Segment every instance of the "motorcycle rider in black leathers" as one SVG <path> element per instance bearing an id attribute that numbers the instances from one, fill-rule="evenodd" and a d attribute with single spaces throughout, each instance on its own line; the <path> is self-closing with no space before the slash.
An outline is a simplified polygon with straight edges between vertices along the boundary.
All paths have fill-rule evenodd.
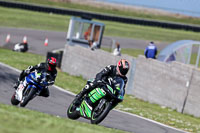
<path id="1" fill-rule="evenodd" d="M 124 59 L 122 59 L 118 61 L 117 65 L 110 65 L 105 67 L 101 72 L 97 73 L 95 78 L 93 82 L 87 82 L 87 83 L 81 92 L 76 96 L 78 100 L 79 105 L 81 101 L 80 101 L 83 96 L 88 93 L 93 89 L 98 86 L 98 85 L 102 83 L 102 80 L 105 80 L 110 77 L 112 78 L 116 76 L 120 76 L 124 81 L 125 85 L 126 85 L 128 78 L 127 80 L 126 74 L 127 74 L 130 67 L 130 65 L 128 61 Z M 125 89 L 125 88 L 126 87 L 122 88 Z"/>
<path id="2" fill-rule="evenodd" d="M 48 97 L 49 95 L 49 90 L 47 86 L 51 85 L 53 85 L 55 81 L 55 79 L 57 75 L 56 64 L 57 64 L 56 62 L 56 58 L 52 57 L 50 57 L 45 64 L 45 62 L 34 66 L 30 66 L 25 70 L 22 71 L 18 79 L 17 83 L 15 83 L 14 87 L 16 90 L 19 85 L 20 81 L 24 79 L 27 75 L 36 70 L 36 71 L 41 72 L 47 72 L 47 85 L 41 92 L 39 95 L 39 96 Z"/>

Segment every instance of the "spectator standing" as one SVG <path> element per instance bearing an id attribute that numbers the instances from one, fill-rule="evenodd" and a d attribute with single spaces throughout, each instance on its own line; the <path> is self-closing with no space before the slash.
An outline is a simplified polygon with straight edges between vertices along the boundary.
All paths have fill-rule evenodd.
<path id="1" fill-rule="evenodd" d="M 155 42 L 150 42 L 148 46 L 146 48 L 144 52 L 145 57 L 148 58 L 156 59 L 157 52 L 157 48 L 155 44 L 153 43 Z"/>
<path id="2" fill-rule="evenodd" d="M 89 41 L 89 45 L 92 51 L 93 50 L 97 49 L 98 44 L 96 44 L 98 43 L 94 41 L 93 43 L 93 41 Z"/>
<path id="3" fill-rule="evenodd" d="M 117 41 L 116 43 L 116 47 L 113 52 L 113 55 L 117 56 L 121 56 L 121 50 L 120 45 Z"/>

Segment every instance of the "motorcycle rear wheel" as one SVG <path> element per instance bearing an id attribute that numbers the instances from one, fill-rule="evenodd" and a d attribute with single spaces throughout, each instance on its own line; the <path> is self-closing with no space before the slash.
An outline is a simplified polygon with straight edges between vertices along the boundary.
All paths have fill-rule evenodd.
<path id="1" fill-rule="evenodd" d="M 68 108 L 67 113 L 68 118 L 75 120 L 79 118 L 80 118 L 80 116 L 76 110 L 77 106 L 75 104 L 77 100 L 76 98 L 75 98 Z"/>
<path id="2" fill-rule="evenodd" d="M 20 107 L 25 107 L 35 94 L 36 93 L 36 89 L 35 88 L 31 88 L 29 92 L 23 97 L 25 97 L 24 100 L 20 103 Z"/>
<path id="3" fill-rule="evenodd" d="M 108 114 L 110 111 L 112 107 L 111 103 L 109 102 L 105 102 L 102 108 L 102 109 L 99 110 L 96 106 L 96 109 L 95 107 L 91 115 L 91 123 L 94 124 L 99 124 L 103 119 L 104 121 L 104 119 Z"/>

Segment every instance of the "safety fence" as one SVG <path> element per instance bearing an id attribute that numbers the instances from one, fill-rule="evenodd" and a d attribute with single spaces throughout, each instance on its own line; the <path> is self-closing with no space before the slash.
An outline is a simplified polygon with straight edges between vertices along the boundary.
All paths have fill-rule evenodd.
<path id="1" fill-rule="evenodd" d="M 84 16 L 88 18 L 92 18 L 102 20 L 112 21 L 130 24 L 135 24 L 148 26 L 152 26 L 165 28 L 176 29 L 188 30 L 191 31 L 200 32 L 200 26 L 183 24 L 177 23 L 167 22 L 151 20 L 135 18 L 124 17 L 111 15 L 101 14 L 88 12 L 77 10 L 68 9 L 60 8 L 55 8 L 48 6 L 43 6 L 34 4 L 30 4 L 19 2 L 15 2 L 0 0 L 0 6 L 6 7 L 23 9 L 27 10 L 43 12 L 59 14 L 66 15 L 78 16 L 82 17 Z"/>

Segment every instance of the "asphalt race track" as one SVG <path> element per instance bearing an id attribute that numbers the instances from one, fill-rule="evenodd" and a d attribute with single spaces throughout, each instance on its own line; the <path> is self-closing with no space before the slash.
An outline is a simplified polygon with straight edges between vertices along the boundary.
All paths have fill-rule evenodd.
<path id="1" fill-rule="evenodd" d="M 10 42 L 15 43 L 23 42 L 22 41 L 24 36 L 27 36 L 27 40 L 30 47 L 29 52 L 35 53 L 37 54 L 46 55 L 46 52 L 58 49 L 63 48 L 66 43 L 66 38 L 67 30 L 66 28 L 66 32 L 45 31 L 39 30 L 28 29 L 8 28 L 0 27 L 0 46 L 5 45 L 6 36 L 9 34 L 10 34 Z M 112 46 L 112 40 L 114 40 L 120 43 L 121 48 L 131 48 L 140 49 L 144 50 L 147 45 L 150 42 L 148 41 L 141 40 L 137 40 L 126 38 L 114 37 L 110 37 L 104 36 L 102 42 L 102 46 L 111 48 Z M 169 44 L 162 42 L 156 42 L 156 44 L 158 48 L 158 50 L 161 50 L 167 46 Z M 44 46 L 45 37 L 46 38 L 48 38 L 48 46 Z"/>
<path id="2" fill-rule="evenodd" d="M 126 113 L 120 111 L 112 110 L 106 118 L 100 125 L 111 128 L 114 128 L 130 132 L 139 133 L 182 133 L 185 131 L 178 130 L 150 120 Z M 67 118 L 66 113 L 67 108 L 73 99 L 73 95 L 57 88 L 57 86 L 50 87 L 50 98 L 37 97 L 30 102 L 26 107 L 27 108 L 54 115 Z M 52 40 L 56 45 L 43 46 L 43 41 L 38 34 L 36 30 L 17 29 L 17 31 L 11 28 L 4 28 L 10 30 L 10 34 L 16 34 L 13 39 L 20 40 L 19 36 L 27 31 L 27 34 L 29 41 L 39 40 L 42 44 L 40 45 L 39 43 L 36 45 L 31 44 L 31 52 L 39 54 L 45 55 L 44 52 L 56 49 L 62 48 L 64 47 L 63 43 L 65 43 L 65 36 L 63 32 L 59 32 L 41 31 L 39 32 L 45 34 L 45 36 L 52 36 Z M 19 71 L 13 69 L 0 63 L 0 103 L 7 104 L 11 104 L 10 99 L 14 91 L 12 87 L 14 83 L 19 75 Z M 3 28 L 0 28 L 0 35 L 4 34 Z M 61 36 L 54 40 L 54 34 Z M 82 118 L 78 120 L 85 122 L 90 122 Z M 0 39 L 0 44 L 3 41 Z M 55 41 L 58 40 L 58 42 Z M 12 35 L 11 38 L 12 40 Z"/>

